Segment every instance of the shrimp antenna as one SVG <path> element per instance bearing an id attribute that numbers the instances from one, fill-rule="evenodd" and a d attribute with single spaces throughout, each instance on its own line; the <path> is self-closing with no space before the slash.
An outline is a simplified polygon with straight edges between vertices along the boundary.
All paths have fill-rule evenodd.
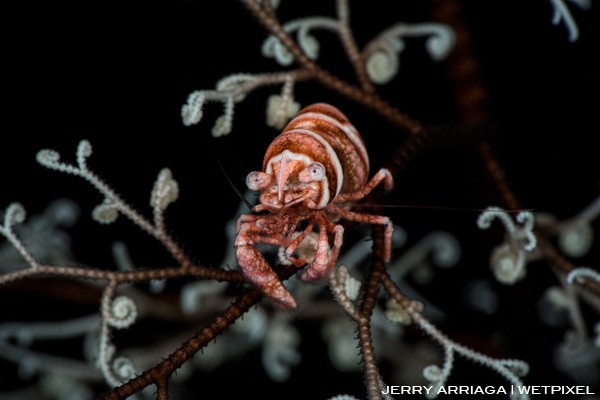
<path id="1" fill-rule="evenodd" d="M 206 142 L 211 152 L 221 171 L 229 184 L 235 193 L 246 205 L 251 212 L 253 207 L 253 206 L 244 196 L 241 192 L 236 186 L 225 169 L 214 148 L 210 140 L 203 134 L 204 139 Z"/>
<path id="2" fill-rule="evenodd" d="M 360 203 L 351 205 L 355 208 L 406 208 L 415 209 L 442 210 L 457 211 L 478 212 L 482 212 L 486 210 L 485 208 L 475 208 L 453 207 L 448 206 L 426 205 L 403 205 L 385 204 L 381 204 Z M 516 209 L 504 210 L 508 213 L 516 213 L 524 211 L 532 212 L 536 210 L 529 208 L 525 208 L 523 209 Z"/>

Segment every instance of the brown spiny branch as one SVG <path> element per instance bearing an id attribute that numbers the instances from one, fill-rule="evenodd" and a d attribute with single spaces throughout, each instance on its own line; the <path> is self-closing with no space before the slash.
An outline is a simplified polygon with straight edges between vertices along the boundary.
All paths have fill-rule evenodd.
<path id="1" fill-rule="evenodd" d="M 168 379 L 177 369 L 231 325 L 262 298 L 259 291 L 255 290 L 250 290 L 237 298 L 229 307 L 216 317 L 205 327 L 185 342 L 176 350 L 156 366 L 147 370 L 135 378 L 112 390 L 100 396 L 99 399 L 106 400 L 119 400 L 124 399 L 152 384 L 158 384 Z"/>
<path id="2" fill-rule="evenodd" d="M 185 277 L 192 277 L 237 283 L 241 283 L 245 281 L 241 273 L 237 271 L 229 271 L 196 265 L 190 265 L 185 268 L 175 267 L 161 268 L 145 270 L 129 271 L 115 271 L 77 267 L 44 265 L 39 265 L 35 268 L 29 268 L 4 274 L 0 276 L 0 284 L 11 282 L 26 278 L 41 276 L 63 276 L 74 277 L 97 280 L 113 280 L 120 283 L 146 281 L 158 279 L 167 279 Z"/>
<path id="3" fill-rule="evenodd" d="M 375 306 L 381 280 L 384 271 L 384 236 L 383 227 L 376 225 L 373 229 L 373 253 L 370 273 L 360 308 L 361 317 L 358 323 L 358 332 L 360 348 L 364 363 L 364 373 L 367 390 L 368 398 L 372 400 L 381 398 L 380 375 L 375 356 L 375 351 L 373 346 L 371 330 L 371 318 L 373 310 Z"/>
<path id="4" fill-rule="evenodd" d="M 152 384 L 159 385 L 169 379 L 175 371 L 218 336 L 222 333 L 262 298 L 261 292 L 255 289 L 251 289 L 237 297 L 231 305 L 216 317 L 206 326 L 185 342 L 176 350 L 160 363 L 120 386 L 100 396 L 98 400 L 122 400 Z M 283 280 L 288 279 L 299 270 L 292 266 L 285 266 L 278 271 L 279 277 Z"/>
<path id="5" fill-rule="evenodd" d="M 480 154 L 486 170 L 491 178 L 503 201 L 508 208 L 516 210 L 523 207 L 512 190 L 506 179 L 506 175 L 504 170 L 497 159 L 489 143 L 484 142 L 479 146 Z"/>
<path id="6" fill-rule="evenodd" d="M 412 134 L 417 134 L 422 131 L 422 127 L 420 123 L 409 116 L 401 112 L 377 95 L 373 93 L 368 93 L 361 89 L 344 81 L 327 71 L 311 60 L 283 28 L 280 22 L 275 15 L 262 7 L 255 0 L 240 0 L 253 14 L 259 22 L 287 48 L 301 66 L 310 72 L 316 80 L 326 87 L 338 93 L 370 108 L 392 122 L 406 129 Z"/>
<path id="7" fill-rule="evenodd" d="M 466 125 L 481 125 L 488 117 L 488 113 L 485 103 L 487 94 L 479 74 L 479 64 L 473 53 L 471 48 L 469 31 L 461 17 L 461 4 L 455 0 L 430 0 L 431 11 L 435 20 L 448 24 L 454 29 L 456 36 L 455 48 L 445 61 L 449 77 L 453 90 L 459 122 Z M 506 174 L 494 152 L 491 145 L 483 139 L 479 146 L 479 153 L 485 168 L 506 207 L 513 210 L 523 209 L 522 205 L 508 182 Z M 563 257 L 552 245 L 541 230 L 536 229 L 535 233 L 544 259 L 549 263 L 558 274 L 564 276 L 576 267 Z M 583 298 L 592 306 L 598 308 L 598 300 L 600 296 L 600 284 L 587 278 L 582 285 L 583 291 Z"/>
<path id="8" fill-rule="evenodd" d="M 453 94 L 455 101 L 458 122 L 463 125 L 472 126 L 481 124 L 489 118 L 489 114 L 485 102 L 487 94 L 479 73 L 479 64 L 472 51 L 469 29 L 462 18 L 461 4 L 455 0 L 430 0 L 430 8 L 433 18 L 437 21 L 447 24 L 453 28 L 456 38 L 454 49 L 444 61 L 453 90 Z M 517 209 L 521 208 L 517 199 L 505 179 L 505 175 L 489 143 L 481 141 L 479 151 L 485 167 L 492 180 L 509 209 Z"/>
<path id="9" fill-rule="evenodd" d="M 350 26 L 350 8 L 348 4 L 348 0 L 337 0 L 336 5 L 338 17 L 340 21 L 340 38 L 349 59 L 353 67 L 362 90 L 367 93 L 371 94 L 375 94 L 375 89 L 367 74 L 364 60 L 358 47 L 351 29 Z"/>
<path id="10" fill-rule="evenodd" d="M 488 119 L 488 114 L 485 102 L 488 96 L 479 74 L 479 64 L 472 51 L 470 33 L 462 17 L 462 7 L 459 1 L 453 0 L 430 0 L 430 10 L 433 20 L 451 26 L 455 34 L 455 43 L 453 49 L 445 59 L 444 64 L 448 71 L 449 82 L 452 86 L 458 121 L 465 125 L 477 125 Z"/>
<path id="11" fill-rule="evenodd" d="M 383 227 L 379 226 L 373 226 L 373 253 L 370 273 L 361 304 L 360 310 L 363 315 L 370 317 L 376 304 L 376 300 L 379 290 L 381 276 L 384 271 L 384 265 L 383 256 L 384 250 Z"/>
<path id="12" fill-rule="evenodd" d="M 363 359 L 364 367 L 364 374 L 368 397 L 371 400 L 373 400 L 381 398 L 380 380 L 380 374 L 377 365 L 377 361 L 375 356 L 375 352 L 372 341 L 370 318 L 361 318 L 358 323 L 358 333 L 361 355 Z"/>
<path id="13" fill-rule="evenodd" d="M 157 400 L 168 400 L 169 398 L 169 394 L 168 390 L 169 384 L 169 379 L 159 379 L 156 383 L 156 387 L 157 391 L 156 396 Z"/>

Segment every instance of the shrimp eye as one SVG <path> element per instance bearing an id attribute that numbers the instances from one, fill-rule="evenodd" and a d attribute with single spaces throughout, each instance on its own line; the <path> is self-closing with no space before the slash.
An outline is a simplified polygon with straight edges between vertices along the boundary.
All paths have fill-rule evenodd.
<path id="1" fill-rule="evenodd" d="M 251 190 L 257 191 L 262 189 L 266 187 L 270 184 L 271 179 L 271 175 L 265 173 L 260 171 L 253 171 L 247 175 L 246 182 L 247 187 Z"/>
<path id="2" fill-rule="evenodd" d="M 325 167 L 321 163 L 315 162 L 310 164 L 304 169 L 299 173 L 299 180 L 304 183 L 312 182 L 316 181 L 320 181 L 324 179 L 326 175 Z"/>

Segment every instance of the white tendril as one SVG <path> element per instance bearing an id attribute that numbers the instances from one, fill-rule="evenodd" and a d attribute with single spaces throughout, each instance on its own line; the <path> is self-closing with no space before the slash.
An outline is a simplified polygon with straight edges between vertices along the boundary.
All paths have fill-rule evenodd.
<path id="1" fill-rule="evenodd" d="M 187 102 L 181 109 L 181 115 L 184 125 L 188 126 L 199 123 L 203 116 L 203 110 L 204 104 L 206 100 L 206 91 L 195 91 L 188 95 Z"/>
<path id="2" fill-rule="evenodd" d="M 270 95 L 267 102 L 266 115 L 267 125 L 279 130 L 283 128 L 290 118 L 297 114 L 300 109 L 300 104 L 294 100 L 293 95 L 294 80 L 290 78 L 285 81 L 280 95 Z"/>
<path id="3" fill-rule="evenodd" d="M 490 259 L 490 264 L 495 277 L 500 282 L 508 285 L 513 284 L 525 277 L 526 273 L 525 264 L 526 266 L 526 258 L 524 252 L 518 249 L 516 249 L 509 243 L 503 243 L 493 249 Z"/>
<path id="4" fill-rule="evenodd" d="M 136 374 L 136 370 L 132 362 L 129 358 L 122 356 L 114 358 L 112 362 L 112 369 L 115 375 L 123 382 L 134 378 Z"/>
<path id="5" fill-rule="evenodd" d="M 394 300 L 391 299 L 387 301 L 386 306 L 385 317 L 392 322 L 403 325 L 409 325 L 412 323 L 412 319 L 407 311 L 404 307 Z"/>
<path id="6" fill-rule="evenodd" d="M 109 314 L 105 316 L 107 324 L 117 329 L 124 329 L 130 327 L 135 321 L 137 317 L 137 308 L 134 302 L 131 298 L 124 296 L 119 296 L 112 301 Z"/>
<path id="7" fill-rule="evenodd" d="M 563 0 L 549 0 L 554 9 L 552 21 L 553 25 L 557 25 L 563 20 L 569 34 L 569 41 L 573 42 L 577 40 L 579 36 L 579 30 L 577 24 L 567 6 Z M 591 8 L 591 0 L 570 0 L 570 2 L 575 4 L 579 7 L 584 10 Z"/>
<path id="8" fill-rule="evenodd" d="M 234 74 L 222 78 L 216 85 L 216 90 L 203 90 L 192 92 L 188 97 L 187 103 L 182 108 L 181 113 L 184 125 L 189 126 L 199 123 L 203 115 L 203 107 L 205 102 L 209 101 L 220 102 L 224 104 L 225 113 L 219 125 L 223 124 L 225 119 L 229 118 L 230 122 L 233 117 L 234 108 L 234 104 L 243 100 L 247 94 L 255 88 L 264 85 L 264 80 L 259 76 L 248 74 Z M 229 132 L 223 132 L 217 129 L 217 134 L 225 134 Z M 213 127 L 213 135 L 215 134 L 214 129 Z"/>
<path id="9" fill-rule="evenodd" d="M 574 216 L 566 220 L 558 222 L 554 216 L 547 214 L 536 215 L 542 226 L 548 226 L 551 232 L 558 234 L 558 245 L 562 252 L 568 256 L 578 258 L 583 256 L 589 252 L 593 245 L 594 239 L 594 231 L 592 227 L 592 223 L 600 214 L 600 195 L 593 200 L 593 201 Z"/>
<path id="10" fill-rule="evenodd" d="M 584 223 L 580 224 L 576 224 L 570 225 L 559 233 L 558 240 L 559 248 L 567 255 L 571 257 L 581 257 L 588 253 L 592 247 L 594 239 L 594 231 L 589 223 Z"/>
<path id="11" fill-rule="evenodd" d="M 103 181 L 89 169 L 86 164 L 86 160 L 92 153 L 92 147 L 88 141 L 84 140 L 79 143 L 76 155 L 78 167 L 76 166 L 60 162 L 60 156 L 55 150 L 41 150 L 37 155 L 38 162 L 48 168 L 75 175 L 80 177 L 87 181 L 104 196 L 103 202 L 93 210 L 92 217 L 96 220 L 102 223 L 109 223 L 114 222 L 119 213 L 124 215 L 140 228 L 150 235 L 158 239 L 161 243 L 180 264 L 188 264 L 189 261 L 183 252 L 168 234 L 160 227 L 153 226 L 150 222 L 135 210 L 117 194 Z"/>
<path id="12" fill-rule="evenodd" d="M 452 29 L 447 26 L 442 25 L 438 26 L 438 30 L 427 39 L 425 45 L 426 49 L 430 56 L 434 61 L 440 61 L 444 59 L 450 52 L 453 47 L 455 40 L 454 33 Z"/>
<path id="13" fill-rule="evenodd" d="M 164 168 L 159 173 L 151 193 L 150 196 L 150 204 L 154 212 L 154 224 L 159 231 L 164 231 L 164 222 L 163 213 L 170 204 L 176 201 L 179 196 L 179 186 L 176 180 L 174 179 L 170 169 Z"/>
<path id="14" fill-rule="evenodd" d="M 264 309 L 257 308 L 252 312 L 245 315 L 243 319 L 238 319 L 232 328 L 236 333 L 240 334 L 251 343 L 261 343 L 268 331 L 269 319 Z"/>
<path id="15" fill-rule="evenodd" d="M 313 29 L 322 29 L 339 32 L 339 22 L 333 18 L 325 17 L 309 17 L 291 21 L 283 25 L 283 29 L 290 34 L 297 32 L 297 40 L 298 44 L 308 57 L 314 60 L 318 58 L 319 48 L 319 44 L 315 37 L 308 33 Z M 274 58 L 276 62 L 282 66 L 289 66 L 294 60 L 293 56 L 287 49 L 275 36 L 271 35 L 263 42 L 261 49 L 263 56 L 270 58 Z"/>
<path id="16" fill-rule="evenodd" d="M 38 152 L 36 156 L 38 163 L 50 169 L 56 170 L 70 174 L 79 175 L 79 169 L 72 165 L 64 163 L 60 161 L 60 154 L 53 150 L 47 149 L 43 149 Z"/>
<path id="17" fill-rule="evenodd" d="M 532 231 L 534 226 L 534 217 L 532 213 L 528 211 L 522 211 L 516 216 L 516 220 L 524 226 L 519 230 L 518 236 L 522 236 L 523 238 L 527 239 L 527 243 L 523 244 L 523 250 L 530 252 L 536 247 L 537 243 L 537 239 Z"/>
<path id="18" fill-rule="evenodd" d="M 131 326 L 137 317 L 137 309 L 133 300 L 125 296 L 119 296 L 113 299 L 114 293 L 118 285 L 117 281 L 111 280 L 104 290 L 101 302 L 101 312 L 102 320 L 98 345 L 98 352 L 97 365 L 101 370 L 107 383 L 112 386 L 118 386 L 124 381 L 131 378 L 135 372 L 129 374 L 133 369 L 132 363 L 127 359 L 123 357 L 115 358 L 116 349 L 111 340 L 111 328 L 122 329 Z"/>
<path id="19" fill-rule="evenodd" d="M 70 227 L 78 220 L 80 214 L 78 205 L 74 201 L 66 199 L 57 199 L 50 203 L 44 212 L 44 217 L 48 219 L 53 226 Z"/>
<path id="20" fill-rule="evenodd" d="M 273 37 L 269 37 L 263 44 L 261 51 L 263 55 L 268 58 L 274 58 L 277 63 L 282 66 L 287 66 L 291 65 L 294 59 L 292 54 L 288 51 L 286 47 L 281 44 L 277 38 Z"/>
<path id="21" fill-rule="evenodd" d="M 582 283 L 584 278 L 589 278 L 599 283 L 600 283 L 600 272 L 597 271 L 591 268 L 583 267 L 579 267 L 581 268 L 576 268 L 570 271 L 568 275 L 566 276 L 566 280 L 568 284 L 572 284 L 575 282 Z"/>
<path id="22" fill-rule="evenodd" d="M 99 223 L 104 224 L 110 224 L 116 221 L 120 212 L 114 202 L 107 198 L 105 198 L 102 203 L 96 206 L 92 211 L 92 218 Z"/>
<path id="23" fill-rule="evenodd" d="M 91 156 L 93 150 L 90 142 L 86 140 L 81 140 L 77 148 L 76 155 L 77 162 L 81 170 L 87 170 L 87 166 L 86 164 L 87 158 Z"/>
<path id="24" fill-rule="evenodd" d="M 259 87 L 284 83 L 284 91 L 291 90 L 293 86 L 285 82 L 293 82 L 298 79 L 302 79 L 306 74 L 298 71 L 290 71 L 292 72 L 270 73 L 253 75 L 249 74 L 236 74 L 228 76 L 220 80 L 216 86 L 216 90 L 201 90 L 193 92 L 189 95 L 186 103 L 181 110 L 181 114 L 184 125 L 188 126 L 196 124 L 200 122 L 203 116 L 203 108 L 205 103 L 210 101 L 223 103 L 224 108 L 224 113 L 216 121 L 213 127 L 212 134 L 215 136 L 221 136 L 230 133 L 232 127 L 235 108 L 235 104 L 241 102 L 251 92 Z"/>
<path id="25" fill-rule="evenodd" d="M 232 96 L 227 96 L 224 101 L 224 111 L 222 115 L 218 117 L 212 129 L 212 134 L 214 137 L 218 137 L 226 135 L 231 132 L 234 113 L 234 100 Z"/>
<path id="26" fill-rule="evenodd" d="M 97 327 L 99 322 L 99 318 L 97 314 L 85 316 L 62 321 L 40 322 L 30 322 L 4 323 L 0 324 L 0 346 L 8 339 L 14 339 L 17 344 L 24 347 L 30 347 L 35 340 L 58 340 L 80 336 L 86 333 L 94 331 Z"/>
<path id="27" fill-rule="evenodd" d="M 520 360 L 510 359 L 495 359 L 482 354 L 455 342 L 451 340 L 434 326 L 419 313 L 411 309 L 407 310 L 417 325 L 436 341 L 444 347 L 445 358 L 443 367 L 432 365 L 425 368 L 423 372 L 425 378 L 429 380 L 434 386 L 427 398 L 435 398 L 438 394 L 439 389 L 445 382 L 450 374 L 454 364 L 454 352 L 476 363 L 491 369 L 499 374 L 515 387 L 524 385 L 519 377 L 526 375 L 529 370 L 528 364 Z"/>
<path id="28" fill-rule="evenodd" d="M 345 265 L 340 265 L 334 272 L 330 274 L 329 280 L 330 288 L 335 298 L 344 309 L 348 315 L 357 321 L 360 319 L 360 314 L 356 306 L 354 305 L 353 300 L 348 293 L 348 289 L 350 289 L 350 295 L 357 295 L 360 283 L 360 281 L 352 282 L 353 279 L 349 273 Z"/>
<path id="29" fill-rule="evenodd" d="M 320 46 L 319 43 L 315 37 L 309 34 L 311 28 L 307 25 L 302 25 L 298 30 L 298 43 L 303 50 L 309 58 L 314 60 L 318 58 Z M 338 30 L 337 23 L 335 29 Z"/>
<path id="30" fill-rule="evenodd" d="M 359 280 L 348 274 L 348 275 L 345 280 L 345 291 L 346 295 L 349 299 L 353 301 L 357 300 L 360 290 L 361 286 L 361 282 Z"/>
<path id="31" fill-rule="evenodd" d="M 399 54 L 404 50 L 405 46 L 403 38 L 407 37 L 424 36 L 428 37 L 425 43 L 425 47 L 431 58 L 435 61 L 439 61 L 445 58 L 454 46 L 455 40 L 454 31 L 447 25 L 432 23 L 426 23 L 411 25 L 403 23 L 398 23 L 382 32 L 366 46 L 363 52 L 363 57 L 366 61 L 366 67 L 368 76 L 374 83 L 383 84 L 387 83 L 397 75 L 399 68 Z"/>
<path id="32" fill-rule="evenodd" d="M 265 341 L 262 354 L 262 361 L 265 371 L 271 379 L 277 382 L 282 382 L 287 380 L 291 374 L 291 368 L 299 363 L 301 359 L 301 355 L 298 351 L 298 347 L 300 343 L 300 335 L 296 328 L 283 321 L 274 321 L 269 327 Z"/>
<path id="33" fill-rule="evenodd" d="M 497 218 L 503 223 L 507 232 L 512 233 L 516 230 L 515 226 L 508 213 L 504 210 L 498 207 L 489 207 L 481 213 L 477 220 L 477 224 L 480 229 L 486 229 L 490 228 L 493 220 Z"/>
<path id="34" fill-rule="evenodd" d="M 20 224 L 24 222 L 26 218 L 26 212 L 23 206 L 19 203 L 10 203 L 4 214 L 3 224 L 0 228 L 0 235 L 4 236 L 10 243 L 33 269 L 38 268 L 39 264 L 37 260 L 33 256 L 25 246 L 22 241 L 18 238 L 13 229 L 14 225 Z"/>
<path id="35" fill-rule="evenodd" d="M 112 366 L 111 360 L 113 360 L 116 349 L 111 343 L 108 337 L 108 332 L 104 333 L 101 333 L 101 339 L 100 337 L 97 365 L 100 368 L 107 383 L 112 386 L 116 386 L 121 385 L 122 381 L 119 376 L 116 375 L 114 370 Z"/>
<path id="36" fill-rule="evenodd" d="M 215 281 L 199 281 L 191 283 L 185 285 L 180 292 L 180 305 L 184 314 L 189 315 L 200 312 L 201 308 L 208 307 L 214 303 L 215 299 L 221 298 L 227 287 L 226 283 Z"/>
<path id="37" fill-rule="evenodd" d="M 334 367 L 338 370 L 344 372 L 358 372 L 360 369 L 360 363 L 361 359 L 358 353 L 354 351 L 357 345 L 357 339 L 354 333 L 356 327 L 355 322 L 351 321 L 344 315 L 330 318 L 325 321 L 321 329 L 322 336 L 327 345 L 327 350 L 329 359 Z"/>
<path id="38" fill-rule="evenodd" d="M 454 266 L 459 261 L 461 254 L 461 248 L 457 239 L 452 235 L 446 232 L 433 232 L 424 239 L 431 244 L 431 248 L 433 260 L 438 267 L 447 268 Z"/>
<path id="39" fill-rule="evenodd" d="M 382 47 L 372 52 L 366 61 L 366 70 L 369 77 L 372 82 L 381 85 L 388 83 L 397 75 L 399 68 L 399 57 L 393 52 L 389 51 L 389 47 Z"/>
<path id="40" fill-rule="evenodd" d="M 135 271 L 135 265 L 131 257 L 127 247 L 125 243 L 121 241 L 117 241 L 112 244 L 111 249 L 112 255 L 116 265 L 119 270 L 124 271 Z"/>
<path id="41" fill-rule="evenodd" d="M 4 227 L 7 228 L 11 227 L 16 224 L 20 224 L 24 222 L 26 217 L 26 213 L 24 207 L 19 203 L 11 203 L 6 210 L 4 218 Z"/>
<path id="42" fill-rule="evenodd" d="M 167 281 L 166 279 L 154 279 L 148 282 L 150 292 L 155 294 L 162 293 L 166 287 Z"/>
<path id="43" fill-rule="evenodd" d="M 451 373 L 454 363 L 454 353 L 450 347 L 444 347 L 444 354 L 445 352 L 444 363 L 441 369 L 438 365 L 432 365 L 426 366 L 423 370 L 423 377 L 432 384 L 432 389 L 425 395 L 429 399 L 435 399 L 439 394 L 440 389 L 446 382 Z"/>
<path id="44" fill-rule="evenodd" d="M 528 255 L 537 246 L 537 239 L 533 233 L 534 221 L 534 217 L 532 213 L 528 211 L 522 211 L 516 216 L 516 220 L 523 226 L 518 227 L 514 224 L 508 213 L 503 209 L 496 207 L 489 207 L 481 213 L 476 223 L 480 229 L 488 229 L 495 218 L 499 219 L 505 227 L 507 234 L 505 242 L 494 249 L 490 258 L 490 265 L 497 279 L 504 284 L 514 284 L 525 276 L 526 272 L 525 266 L 527 261 L 531 259 L 535 255 Z"/>
<path id="45" fill-rule="evenodd" d="M 245 99 L 246 93 L 245 91 L 240 89 L 245 85 L 253 83 L 257 83 L 258 80 L 260 80 L 260 76 L 244 73 L 238 73 L 236 74 L 228 75 L 218 81 L 215 86 L 217 92 L 226 93 L 230 96 L 232 96 L 235 102 L 239 102 Z"/>

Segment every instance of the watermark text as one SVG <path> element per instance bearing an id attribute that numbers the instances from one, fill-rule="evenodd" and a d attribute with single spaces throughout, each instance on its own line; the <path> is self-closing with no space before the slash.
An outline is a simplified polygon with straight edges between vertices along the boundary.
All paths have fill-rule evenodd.
<path id="1" fill-rule="evenodd" d="M 516 394 L 539 395 L 564 395 L 568 394 L 589 395 L 594 395 L 595 393 L 589 386 L 581 385 L 570 386 L 566 385 L 534 385 L 512 386 L 489 386 L 450 385 L 446 386 L 404 385 L 397 386 L 386 386 L 380 393 L 388 395 L 401 395 L 420 394 L 424 395 L 431 394 L 458 394 L 462 395 L 501 394 Z"/>

